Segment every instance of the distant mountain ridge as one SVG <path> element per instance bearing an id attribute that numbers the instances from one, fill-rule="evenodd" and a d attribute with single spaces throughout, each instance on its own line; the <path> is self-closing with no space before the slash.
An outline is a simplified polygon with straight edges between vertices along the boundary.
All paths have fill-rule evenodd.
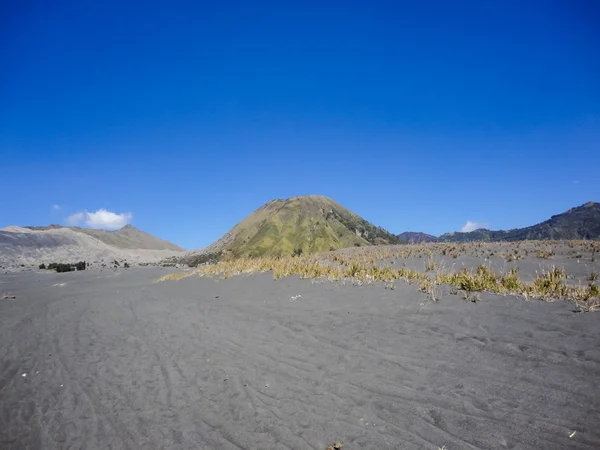
<path id="1" fill-rule="evenodd" d="M 439 241 L 437 237 L 426 233 L 420 232 L 407 232 L 402 233 L 396 236 L 400 239 L 405 243 L 414 244 L 418 243 L 435 242 Z"/>
<path id="2" fill-rule="evenodd" d="M 131 225 L 126 225 L 120 229 L 111 231 L 101 229 L 83 228 L 74 226 L 68 227 L 55 224 L 47 226 L 27 226 L 23 228 L 39 231 L 52 230 L 67 228 L 76 232 L 83 233 L 93 237 L 109 245 L 123 249 L 137 249 L 160 250 L 185 251 L 186 250 L 168 241 L 164 240 L 138 229 Z"/>
<path id="3" fill-rule="evenodd" d="M 188 252 L 174 244 L 146 233 L 130 225 L 113 231 L 56 225 L 23 227 L 9 226 L 0 230 L 0 265 L 35 264 L 42 262 L 104 261 L 118 259 L 141 262 L 156 261 L 166 258 L 192 265 L 204 262 L 242 257 L 285 256 L 329 251 L 348 247 L 410 243 L 492 241 L 600 239 L 600 203 L 590 202 L 553 216 L 544 222 L 524 228 L 508 230 L 494 230 L 480 229 L 465 233 L 461 232 L 446 233 L 439 237 L 419 232 L 404 232 L 397 236 L 371 223 L 327 197 L 315 195 L 270 200 L 236 225 L 218 240 L 206 248 Z"/>
<path id="4" fill-rule="evenodd" d="M 42 263 L 73 263 L 79 261 L 85 261 L 92 265 L 111 264 L 114 260 L 127 261 L 131 263 L 142 263 L 157 262 L 166 258 L 183 255 L 184 251 L 175 245 L 159 239 L 130 226 L 114 231 L 108 232 L 56 225 L 44 227 L 24 227 L 10 226 L 0 229 L 0 267 L 17 267 L 21 265 L 38 265 Z"/>
<path id="5" fill-rule="evenodd" d="M 391 233 L 371 223 L 327 197 L 315 195 L 270 200 L 236 225 L 220 239 L 206 248 L 192 252 L 189 257 L 211 254 L 226 258 L 264 256 L 283 256 L 301 252 L 305 254 L 349 247 L 401 243 L 400 239 Z"/>
<path id="6" fill-rule="evenodd" d="M 539 240 L 589 240 L 600 239 L 600 203 L 591 201 L 583 205 L 572 208 L 563 213 L 553 216 L 548 220 L 535 225 L 523 228 L 508 230 L 496 230 L 479 229 L 471 232 L 455 232 L 443 234 L 439 239 L 440 242 L 502 241 Z"/>

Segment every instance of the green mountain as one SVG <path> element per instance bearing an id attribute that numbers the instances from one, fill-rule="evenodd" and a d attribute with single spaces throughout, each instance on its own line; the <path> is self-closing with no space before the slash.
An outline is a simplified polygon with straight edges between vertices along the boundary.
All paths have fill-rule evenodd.
<path id="1" fill-rule="evenodd" d="M 220 239 L 207 248 L 188 254 L 187 259 L 208 255 L 216 255 L 220 258 L 293 255 L 295 252 L 310 253 L 326 251 L 348 247 L 401 243 L 400 239 L 387 231 L 374 225 L 325 196 L 312 195 L 273 200 L 267 203 L 240 222 Z"/>
<path id="2" fill-rule="evenodd" d="M 548 220 L 532 226 L 518 229 L 493 231 L 484 229 L 480 229 L 465 233 L 459 232 L 447 233 L 439 237 L 439 242 L 501 241 L 542 240 L 600 239 L 600 203 L 592 201 L 578 207 L 572 208 L 564 213 L 553 216 Z"/>

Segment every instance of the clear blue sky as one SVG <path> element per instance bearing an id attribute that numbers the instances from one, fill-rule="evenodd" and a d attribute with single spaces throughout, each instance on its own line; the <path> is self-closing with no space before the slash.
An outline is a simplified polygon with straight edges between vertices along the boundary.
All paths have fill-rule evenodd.
<path id="1" fill-rule="evenodd" d="M 222 2 L 8 1 L 0 3 L 0 226 L 62 223 L 74 213 L 104 209 L 118 214 L 132 213 L 131 224 L 190 249 L 207 245 L 268 200 L 306 194 L 327 195 L 371 221 L 397 234 L 408 229 L 436 234 L 459 229 L 469 220 L 499 229 L 526 226 L 590 200 L 600 201 L 600 3 L 596 1 L 565 1 L 281 2 Z"/>

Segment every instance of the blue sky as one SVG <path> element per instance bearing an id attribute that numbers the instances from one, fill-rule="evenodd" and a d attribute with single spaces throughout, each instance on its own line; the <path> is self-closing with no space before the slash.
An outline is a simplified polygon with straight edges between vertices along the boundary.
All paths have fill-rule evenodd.
<path id="1" fill-rule="evenodd" d="M 0 193 L 0 226 L 63 223 L 72 215 L 95 226 L 127 223 L 188 248 L 207 246 L 267 200 L 307 194 L 325 194 L 378 225 L 396 233 L 408 230 L 437 234 L 460 229 L 469 221 L 499 229 L 527 226 L 590 200 L 600 201 L 600 6 L 596 1 L 539 1 L 307 2 L 170 2 L 11 1 L 0 4 Z"/>

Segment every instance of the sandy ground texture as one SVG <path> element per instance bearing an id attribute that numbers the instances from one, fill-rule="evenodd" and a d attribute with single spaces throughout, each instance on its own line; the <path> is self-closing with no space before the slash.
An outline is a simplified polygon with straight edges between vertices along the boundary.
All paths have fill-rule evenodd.
<path id="1" fill-rule="evenodd" d="M 412 285 L 397 283 L 396 289 L 327 282 L 318 283 L 291 277 L 273 281 L 271 274 L 235 277 L 219 281 L 197 277 L 153 284 L 153 280 L 169 270 L 138 268 L 115 272 L 90 270 L 62 274 L 29 272 L 0 274 L 0 315 L 0 448 L 13 449 L 323 449 L 339 440 L 345 449 L 600 449 L 600 313 L 574 313 L 571 302 L 548 303 L 484 294 L 478 303 L 468 303 L 452 294 L 432 303 Z"/>

